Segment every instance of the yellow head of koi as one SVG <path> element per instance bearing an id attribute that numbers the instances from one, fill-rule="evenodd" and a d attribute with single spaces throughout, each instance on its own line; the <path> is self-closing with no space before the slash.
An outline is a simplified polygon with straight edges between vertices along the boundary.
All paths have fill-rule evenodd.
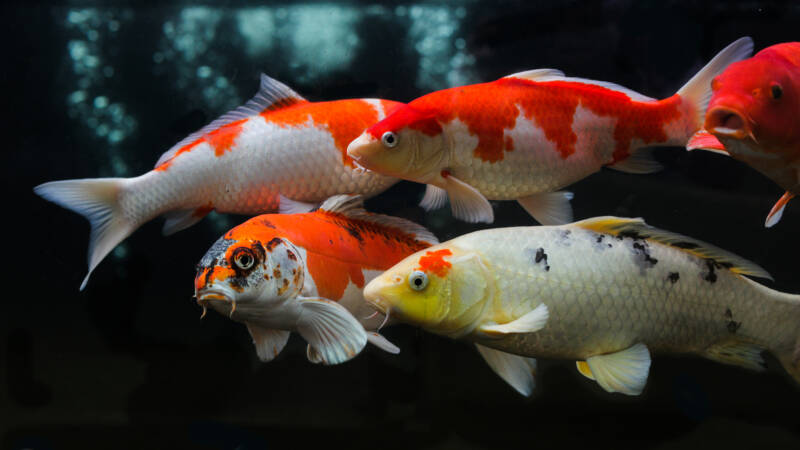
<path id="1" fill-rule="evenodd" d="M 299 251 L 287 240 L 277 236 L 267 242 L 244 238 L 238 239 L 229 233 L 217 241 L 209 250 L 198 264 L 195 280 L 195 294 L 197 301 L 204 309 L 208 306 L 238 321 L 243 321 L 257 317 L 263 320 L 265 310 L 275 312 L 289 300 L 297 296 L 304 286 L 304 270 Z"/>
<path id="2" fill-rule="evenodd" d="M 461 251 L 457 248 L 438 245 L 411 255 L 370 282 L 364 289 L 365 299 L 377 309 L 388 316 L 407 323 L 420 326 L 432 332 L 456 338 L 470 333 L 478 324 L 494 297 L 495 289 L 487 268 L 477 253 Z"/>
<path id="3" fill-rule="evenodd" d="M 424 183 L 429 182 L 440 171 L 444 157 L 444 133 L 442 127 L 432 113 L 424 113 L 413 106 L 402 105 L 386 118 L 366 130 L 348 146 L 348 155 L 362 167 L 384 174 Z"/>

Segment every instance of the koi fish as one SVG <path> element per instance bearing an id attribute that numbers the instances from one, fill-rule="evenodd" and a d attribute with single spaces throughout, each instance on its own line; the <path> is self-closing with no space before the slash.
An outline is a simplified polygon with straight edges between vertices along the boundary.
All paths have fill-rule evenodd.
<path id="1" fill-rule="evenodd" d="M 575 360 L 579 371 L 608 391 L 637 396 L 646 385 L 652 353 L 694 353 L 716 361 L 763 371 L 762 351 L 770 350 L 796 381 L 800 382 L 800 296 L 774 291 L 743 276 L 770 278 L 768 273 L 755 264 L 703 242 L 646 225 L 641 219 L 598 217 L 566 225 L 491 229 L 470 233 L 411 255 L 366 285 L 365 299 L 393 319 L 419 326 L 437 334 L 474 341 L 488 352 Z M 528 369 L 508 365 L 505 369 L 514 374 Z"/>
<path id="2" fill-rule="evenodd" d="M 687 146 L 688 150 L 701 149 L 725 153 L 749 165 L 774 181 L 786 191 L 769 213 L 765 222 L 765 227 L 771 227 L 779 221 L 786 205 L 800 190 L 800 41 L 774 45 L 762 50 L 751 58 L 732 64 L 711 82 L 713 93 L 705 120 L 704 129 L 691 139 Z"/>
<path id="3" fill-rule="evenodd" d="M 613 83 L 570 77 L 555 69 L 542 69 L 516 73 L 492 82 L 453 88 L 427 94 L 397 109 L 383 120 L 371 126 L 348 146 L 348 155 L 366 169 L 428 185 L 420 205 L 427 210 L 438 208 L 449 198 L 454 216 L 469 222 L 493 222 L 493 212 L 488 200 L 516 200 L 541 224 L 561 224 L 572 220 L 571 193 L 558 190 L 606 167 L 630 173 L 650 173 L 662 169 L 644 146 L 683 146 L 702 126 L 710 91 L 710 81 L 729 64 L 751 55 L 753 41 L 746 36 L 726 47 L 674 95 L 663 100 L 655 100 Z"/>
<path id="4" fill-rule="evenodd" d="M 257 216 L 230 230 L 213 245 L 199 263 L 195 280 L 195 295 L 205 314 L 206 307 L 210 307 L 236 321 L 245 323 L 261 360 L 270 361 L 280 353 L 292 331 L 298 332 L 308 343 L 307 354 L 310 361 L 328 364 L 342 363 L 357 355 L 368 341 L 393 354 L 400 350 L 377 333 L 364 331 L 377 329 L 386 320 L 382 315 L 370 314 L 373 310 L 363 300 L 362 289 L 367 282 L 405 257 L 438 242 L 434 235 L 421 226 L 400 218 L 368 213 L 364 210 L 361 196 L 340 195 L 329 198 L 314 212 L 294 214 L 269 214 Z"/>
<path id="5" fill-rule="evenodd" d="M 291 212 L 311 209 L 313 204 L 336 194 L 355 193 L 371 198 L 395 183 L 396 179 L 365 171 L 355 166 L 346 153 L 346 145 L 368 126 L 381 119 L 400 104 L 392 101 L 373 99 L 354 99 L 324 102 L 309 102 L 284 84 L 262 74 L 260 90 L 251 100 L 182 140 L 161 156 L 154 169 L 138 177 L 65 180 L 45 183 L 33 188 L 38 195 L 86 217 L 91 225 L 88 259 L 89 270 L 81 286 L 82 291 L 95 267 L 118 244 L 144 223 L 162 214 L 166 216 L 163 232 L 168 235 L 193 225 L 213 210 L 230 213 L 253 214 L 278 211 Z M 280 206 L 279 199 L 281 195 L 294 201 L 292 211 Z"/>

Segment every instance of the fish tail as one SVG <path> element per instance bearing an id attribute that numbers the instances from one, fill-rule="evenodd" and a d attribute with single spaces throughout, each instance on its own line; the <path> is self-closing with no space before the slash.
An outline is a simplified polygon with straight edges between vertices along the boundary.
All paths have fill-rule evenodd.
<path id="1" fill-rule="evenodd" d="M 84 289 L 93 270 L 106 255 L 118 244 L 133 232 L 138 227 L 140 223 L 131 223 L 126 217 L 119 202 L 119 193 L 129 180 L 122 178 L 99 178 L 95 179 L 82 179 L 55 181 L 42 184 L 35 187 L 34 192 L 45 199 L 84 216 L 90 221 L 91 230 L 88 254 L 88 272 L 80 287 Z"/>
<path id="2" fill-rule="evenodd" d="M 706 110 L 712 95 L 711 81 L 732 63 L 747 58 L 753 53 L 753 40 L 749 37 L 742 37 L 729 45 L 721 51 L 679 90 L 677 94 L 690 105 L 690 113 L 688 118 L 691 122 L 691 132 L 683 140 L 683 144 L 697 131 L 703 128 Z"/>

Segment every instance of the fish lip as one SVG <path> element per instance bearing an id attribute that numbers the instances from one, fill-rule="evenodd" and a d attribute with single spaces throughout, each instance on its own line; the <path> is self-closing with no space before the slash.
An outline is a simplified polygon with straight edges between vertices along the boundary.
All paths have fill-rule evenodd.
<path id="1" fill-rule="evenodd" d="M 751 134 L 749 121 L 745 115 L 733 108 L 724 107 L 720 106 L 709 109 L 706 114 L 705 127 L 707 131 L 717 136 L 738 139 L 743 139 Z M 725 126 L 729 123 L 740 126 L 737 127 Z"/>
<path id="2" fill-rule="evenodd" d="M 197 303 L 201 305 L 207 304 L 212 301 L 220 301 L 228 303 L 233 303 L 233 297 L 227 293 L 221 290 L 210 289 L 202 291 L 197 294 Z"/>

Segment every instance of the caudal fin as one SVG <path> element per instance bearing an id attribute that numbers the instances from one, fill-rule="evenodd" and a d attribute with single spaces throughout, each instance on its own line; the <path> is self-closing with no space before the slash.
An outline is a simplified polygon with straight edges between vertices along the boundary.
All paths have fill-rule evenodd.
<path id="1" fill-rule="evenodd" d="M 706 110 L 712 94 L 711 81 L 727 67 L 731 63 L 747 58 L 752 54 L 753 48 L 753 40 L 749 37 L 742 37 L 729 45 L 721 51 L 705 66 L 678 91 L 678 95 L 691 104 L 696 108 L 696 130 L 702 129 L 704 123 Z"/>
<path id="2" fill-rule="evenodd" d="M 34 188 L 35 193 L 48 200 L 82 215 L 88 219 L 91 226 L 91 230 L 88 254 L 88 272 L 80 287 L 82 291 L 85 287 L 91 273 L 103 258 L 118 244 L 128 236 L 139 226 L 135 223 L 129 223 L 123 216 L 118 200 L 118 194 L 127 179 L 119 178 L 99 178 L 56 181 L 42 184 Z"/>

